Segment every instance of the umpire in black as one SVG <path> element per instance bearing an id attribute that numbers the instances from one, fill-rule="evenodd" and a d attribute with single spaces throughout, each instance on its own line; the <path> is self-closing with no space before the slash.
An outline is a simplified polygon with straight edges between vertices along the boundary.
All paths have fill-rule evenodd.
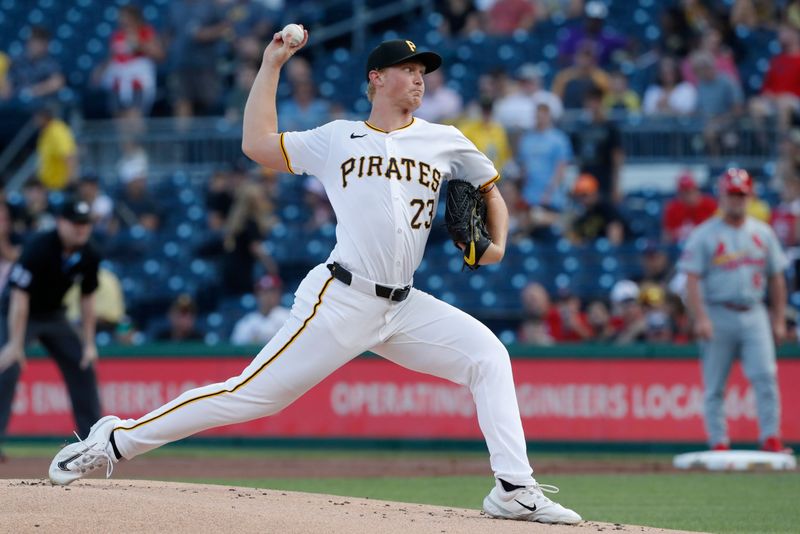
<path id="1" fill-rule="evenodd" d="M 92 424 L 100 418 L 100 404 L 94 364 L 98 356 L 95 340 L 95 328 L 94 293 L 98 285 L 99 254 L 89 240 L 92 229 L 90 205 L 84 201 L 68 200 L 63 204 L 55 229 L 34 234 L 24 246 L 20 258 L 10 271 L 8 283 L 0 301 L 0 414 L 0 442 L 5 435 L 16 385 L 25 363 L 25 348 L 29 341 L 38 339 L 58 365 L 65 381 L 71 401 L 76 424 L 81 437 L 86 437 Z M 66 292 L 77 281 L 81 288 L 81 325 L 83 344 L 66 318 L 62 301 Z"/>

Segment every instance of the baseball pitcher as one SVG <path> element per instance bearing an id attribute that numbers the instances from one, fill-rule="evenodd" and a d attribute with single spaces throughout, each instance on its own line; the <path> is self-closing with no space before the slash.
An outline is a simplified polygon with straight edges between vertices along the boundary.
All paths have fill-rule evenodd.
<path id="1" fill-rule="evenodd" d="M 369 54 L 365 72 L 372 109 L 368 121 L 337 120 L 309 131 L 279 133 L 275 99 L 281 66 L 307 42 L 308 33 L 297 46 L 286 45 L 278 32 L 268 46 L 244 111 L 243 151 L 256 163 L 284 172 L 314 175 L 321 180 L 335 212 L 337 244 L 326 262 L 312 269 L 299 286 L 289 320 L 240 375 L 221 383 L 192 390 L 137 420 L 121 420 L 111 415 L 99 421 L 86 441 L 65 447 L 53 460 L 49 473 L 54 483 L 67 484 L 101 465 L 110 469 L 120 458 L 131 459 L 151 449 L 213 427 L 244 421 L 276 413 L 348 361 L 368 350 L 407 368 L 451 380 L 470 388 L 477 408 L 478 421 L 487 442 L 496 483 L 484 501 L 484 510 L 493 517 L 555 523 L 579 523 L 580 516 L 545 497 L 541 490 L 558 491 L 535 481 L 529 464 L 508 353 L 491 331 L 469 315 L 413 287 L 413 273 L 420 264 L 442 188 L 451 179 L 469 183 L 469 192 L 455 185 L 446 206 L 463 212 L 447 216 L 467 267 L 499 262 L 504 254 L 508 222 L 507 208 L 494 183 L 499 177 L 490 160 L 453 127 L 434 124 L 412 117 L 425 95 L 424 75 L 440 67 L 441 59 L 436 53 L 419 51 L 412 41 L 395 40 L 382 43 Z"/>

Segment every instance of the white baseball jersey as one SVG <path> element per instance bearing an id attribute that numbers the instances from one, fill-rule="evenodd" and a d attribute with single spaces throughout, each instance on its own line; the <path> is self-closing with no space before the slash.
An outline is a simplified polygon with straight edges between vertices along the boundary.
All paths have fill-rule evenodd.
<path id="1" fill-rule="evenodd" d="M 438 195 L 445 180 L 456 178 L 466 180 L 478 187 L 485 187 L 497 179 L 498 174 L 490 160 L 483 154 L 455 127 L 430 123 L 415 117 L 407 126 L 388 133 L 363 121 L 338 120 L 308 131 L 281 134 L 281 144 L 288 168 L 295 174 L 305 173 L 315 175 L 322 183 L 337 217 L 337 243 L 329 258 L 358 275 L 383 285 L 402 286 L 410 284 L 414 273 L 421 261 L 437 206 Z"/>
<path id="2" fill-rule="evenodd" d="M 118 422 L 114 431 L 116 447 L 122 456 L 129 459 L 157 447 L 208 428 L 277 413 L 335 370 L 367 350 L 408 368 L 468 386 L 475 401 L 478 421 L 485 436 L 494 476 L 514 485 L 529 486 L 533 483 L 507 349 L 486 326 L 462 311 L 415 288 L 410 288 L 405 299 L 397 301 L 377 295 L 374 287 L 360 289 L 335 277 L 324 262 L 311 270 L 298 287 L 288 320 L 240 375 L 226 381 L 191 390 L 139 419 Z M 336 121 L 310 131 L 281 134 L 281 146 L 288 168 L 294 173 L 308 173 L 320 178 L 337 216 L 337 244 L 328 258 L 370 282 L 397 287 L 409 284 L 422 256 L 436 210 L 438 197 L 445 180 L 458 177 L 483 188 L 498 178 L 492 163 L 456 129 L 416 119 L 405 127 L 388 133 L 363 122 Z"/>

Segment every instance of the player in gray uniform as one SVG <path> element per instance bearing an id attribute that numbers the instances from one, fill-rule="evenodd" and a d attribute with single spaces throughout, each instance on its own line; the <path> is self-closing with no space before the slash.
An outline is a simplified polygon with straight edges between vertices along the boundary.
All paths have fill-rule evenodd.
<path id="1" fill-rule="evenodd" d="M 724 412 L 724 391 L 733 360 L 740 356 L 743 369 L 755 392 L 762 450 L 774 452 L 787 452 L 780 439 L 780 403 L 776 377 L 777 371 L 775 343 L 785 337 L 786 288 L 783 272 L 787 265 L 787 260 L 771 226 L 746 215 L 747 200 L 752 194 L 752 179 L 744 169 L 730 168 L 719 180 L 722 214 L 703 223 L 690 234 L 678 266 L 687 276 L 686 299 L 700 346 L 705 393 L 704 400 L 705 424 L 712 450 L 726 450 L 730 448 Z M 763 302 L 767 289 L 770 305 L 768 311 Z"/>

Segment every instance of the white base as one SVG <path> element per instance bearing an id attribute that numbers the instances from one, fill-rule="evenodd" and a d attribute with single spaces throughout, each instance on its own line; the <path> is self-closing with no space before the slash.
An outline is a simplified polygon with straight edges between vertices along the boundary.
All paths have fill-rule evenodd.
<path id="1" fill-rule="evenodd" d="M 795 457 L 791 454 L 759 451 L 737 450 L 733 451 L 706 451 L 686 453 L 675 456 L 673 460 L 673 467 L 680 469 L 706 469 L 712 471 L 738 471 L 761 470 L 795 470 L 797 465 Z"/>

